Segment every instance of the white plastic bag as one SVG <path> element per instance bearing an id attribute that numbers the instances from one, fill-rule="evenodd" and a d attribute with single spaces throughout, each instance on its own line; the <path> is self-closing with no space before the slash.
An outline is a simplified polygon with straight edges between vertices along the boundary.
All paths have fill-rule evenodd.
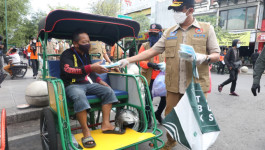
<path id="1" fill-rule="evenodd" d="M 163 72 L 161 71 L 158 75 L 154 81 L 152 89 L 152 93 L 153 97 L 157 97 L 166 96 L 167 91 L 166 93 L 165 77 L 165 72 Z"/>

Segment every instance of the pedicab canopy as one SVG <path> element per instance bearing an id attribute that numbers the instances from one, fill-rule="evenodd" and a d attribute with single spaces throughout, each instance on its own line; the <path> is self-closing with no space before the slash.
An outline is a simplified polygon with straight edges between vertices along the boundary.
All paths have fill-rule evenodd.
<path id="1" fill-rule="evenodd" d="M 48 38 L 67 39 L 72 39 L 72 35 L 74 31 L 81 29 L 87 32 L 90 37 L 90 41 L 94 41 L 98 40 L 103 42 L 112 46 L 121 39 L 125 37 L 137 37 L 139 32 L 140 26 L 138 22 L 131 20 L 122 19 L 111 17 L 97 15 L 65 10 L 56 10 L 49 13 L 47 17 L 42 19 L 39 24 L 39 32 L 38 37 L 44 39 L 46 33 L 48 33 Z"/>

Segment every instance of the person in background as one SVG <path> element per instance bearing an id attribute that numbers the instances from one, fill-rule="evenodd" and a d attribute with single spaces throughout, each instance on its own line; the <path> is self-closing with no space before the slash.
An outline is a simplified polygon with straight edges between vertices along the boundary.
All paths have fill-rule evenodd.
<path id="1" fill-rule="evenodd" d="M 32 40 L 30 40 L 29 43 L 26 48 L 26 57 L 28 60 L 28 66 L 31 67 L 32 65 L 32 63 L 30 59 L 31 54 L 32 53 L 27 50 L 29 49 L 31 44 L 32 44 Z"/>
<path id="2" fill-rule="evenodd" d="M 27 54 L 27 51 L 25 45 L 23 48 L 23 58 L 26 58 Z"/>
<path id="3" fill-rule="evenodd" d="M 195 8 L 195 0 L 172 0 L 172 4 L 168 8 L 169 10 L 173 9 L 174 13 L 174 18 L 176 25 L 169 28 L 164 32 L 162 37 L 159 40 L 152 48 L 132 57 L 120 60 L 119 62 L 121 67 L 127 66 L 130 63 L 136 62 L 149 59 L 161 53 L 165 52 L 166 62 L 166 69 L 165 80 L 167 92 L 166 100 L 166 104 L 165 115 L 168 115 L 172 110 L 178 103 L 184 94 L 187 88 L 190 84 L 192 80 L 192 57 L 179 57 L 180 44 L 192 45 L 196 53 L 196 62 L 200 76 L 199 80 L 197 81 L 201 86 L 206 98 L 209 90 L 209 63 L 211 63 L 219 61 L 220 54 L 220 50 L 215 33 L 213 26 L 207 23 L 199 22 L 196 19 L 193 15 Z M 162 149 L 163 150 L 170 150 L 177 144 L 175 140 L 167 132 L 167 141 Z"/>
<path id="4" fill-rule="evenodd" d="M 111 60 L 115 62 L 116 61 L 121 59 L 123 55 L 124 52 L 123 51 L 116 43 L 113 47 L 112 45 L 111 52 Z M 120 45 L 123 43 L 119 42 Z"/>
<path id="5" fill-rule="evenodd" d="M 255 68 L 255 64 L 260 54 L 258 53 L 258 49 L 255 49 L 255 52 L 251 55 L 251 59 L 253 66 L 253 70 Z"/>
<path id="6" fill-rule="evenodd" d="M 224 58 L 226 54 L 227 48 L 226 48 L 221 52 L 220 57 L 218 64 L 218 68 L 217 73 L 218 75 L 220 73 L 220 69 L 221 71 L 222 76 L 224 74 L 224 70 L 225 66 Z"/>
<path id="7" fill-rule="evenodd" d="M 61 40 L 58 45 L 59 47 L 58 54 L 62 54 L 63 51 L 70 48 L 69 44 L 64 41 L 66 40 Z"/>
<path id="8" fill-rule="evenodd" d="M 2 83 L 3 82 L 7 75 L 8 74 L 4 73 L 3 68 L 4 61 L 3 60 L 3 50 L 4 46 L 2 42 L 3 38 L 0 34 L 0 88 Z"/>
<path id="9" fill-rule="evenodd" d="M 11 48 L 7 51 L 6 56 L 10 56 L 11 57 L 11 61 L 9 62 L 7 66 L 4 67 L 4 70 L 9 73 L 10 76 L 12 76 L 12 70 L 10 70 L 11 65 L 15 63 L 20 63 L 20 57 L 18 53 L 16 48 Z"/>
<path id="10" fill-rule="evenodd" d="M 54 54 L 57 52 L 55 50 L 57 46 L 56 44 L 56 40 L 53 38 L 48 38 L 47 45 L 47 54 Z M 48 57 L 49 60 L 56 60 L 56 57 L 52 56 Z"/>
<path id="11" fill-rule="evenodd" d="M 29 45 L 28 50 L 27 48 L 28 53 L 31 53 L 30 58 L 30 59 L 32 63 L 33 77 L 35 80 L 38 74 L 38 64 L 39 66 L 38 59 L 38 54 L 37 47 L 40 47 L 41 46 L 39 41 L 38 43 L 36 39 L 37 38 L 32 38 L 32 44 Z"/>
<path id="12" fill-rule="evenodd" d="M 165 58 L 165 56 L 161 54 L 158 55 L 148 60 L 142 61 L 140 61 L 140 66 L 142 67 L 141 74 L 146 78 L 149 85 L 149 89 L 151 93 L 153 85 L 155 79 L 160 72 L 160 68 L 158 67 L 158 63 L 163 62 L 164 62 Z M 162 26 L 159 24 L 152 24 L 150 25 L 149 36 L 149 41 L 142 44 L 142 45 L 140 48 L 139 53 L 141 53 L 151 48 L 160 38 L 162 34 Z M 155 112 L 155 116 L 158 122 L 161 123 L 162 123 L 162 119 L 161 115 L 166 105 L 166 97 L 164 96 L 162 96 L 157 111 Z M 151 114 L 149 113 L 147 113 L 148 119 L 148 127 L 151 128 L 152 122 L 151 118 Z M 152 93 L 151 96 L 151 97 L 153 101 Z"/>
<path id="13" fill-rule="evenodd" d="M 104 43 L 100 41 L 91 41 L 90 44 L 91 42 L 91 46 L 89 52 L 90 56 L 91 54 L 94 55 L 92 54 L 99 55 L 101 56 L 92 56 L 92 60 L 106 60 L 106 63 L 107 61 L 110 65 L 111 61 L 107 54 L 105 46 L 105 43 Z"/>
<path id="14" fill-rule="evenodd" d="M 257 90 L 259 94 L 260 90 L 260 81 L 261 77 L 264 72 L 265 68 L 265 47 L 264 47 L 260 55 L 257 59 L 255 66 L 255 68 L 253 70 L 253 83 L 251 89 L 252 92 L 254 96 L 257 96 Z"/>
<path id="15" fill-rule="evenodd" d="M 0 34 L 0 73 L 4 72 L 3 71 L 3 50 L 4 46 L 2 42 L 3 38 Z"/>
<path id="16" fill-rule="evenodd" d="M 239 96 L 236 92 L 235 94 L 236 84 L 240 67 L 242 64 L 241 60 L 240 60 L 239 55 L 240 41 L 238 39 L 234 39 L 232 43 L 232 48 L 230 48 L 226 55 L 224 59 L 227 66 L 229 70 L 230 75 L 229 79 L 228 79 L 222 83 L 223 84 L 218 85 L 218 91 L 221 92 L 224 86 L 232 82 L 230 90 L 230 95 L 235 96 Z"/>

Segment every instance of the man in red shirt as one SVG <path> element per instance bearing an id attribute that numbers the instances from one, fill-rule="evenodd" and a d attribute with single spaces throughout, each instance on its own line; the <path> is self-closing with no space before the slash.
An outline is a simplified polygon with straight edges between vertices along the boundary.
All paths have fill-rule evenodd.
<path id="1" fill-rule="evenodd" d="M 158 55 L 148 60 L 144 61 L 140 61 L 140 65 L 142 68 L 141 74 L 147 79 L 149 86 L 150 93 L 152 91 L 153 83 L 155 79 L 160 72 L 159 68 L 157 64 L 164 61 L 165 57 L 161 54 Z M 162 28 L 160 24 L 152 24 L 150 25 L 149 36 L 149 41 L 145 43 L 144 42 L 140 48 L 139 53 L 141 53 L 151 48 L 160 38 L 162 34 Z M 156 112 L 155 113 L 156 118 L 159 123 L 163 122 L 162 121 L 162 119 L 161 115 L 166 105 L 166 97 L 164 96 L 162 97 L 161 98 L 160 103 Z M 152 124 L 150 119 L 148 121 L 148 127 L 150 128 Z M 150 118 L 150 115 L 151 114 L 147 114 L 148 118 Z M 148 107 L 147 110 L 149 109 Z"/>

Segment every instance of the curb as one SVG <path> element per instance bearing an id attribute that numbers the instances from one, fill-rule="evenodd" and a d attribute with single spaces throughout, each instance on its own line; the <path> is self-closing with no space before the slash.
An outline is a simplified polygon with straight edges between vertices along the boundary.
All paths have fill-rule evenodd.
<path id="1" fill-rule="evenodd" d="M 46 108 L 44 107 L 30 107 L 26 109 L 18 109 L 15 107 L 11 107 L 13 108 L 8 108 L 6 109 L 7 113 L 6 118 L 8 126 L 10 124 L 11 124 L 23 122 L 31 120 L 39 119 L 40 118 L 40 114 L 43 108 Z"/>

